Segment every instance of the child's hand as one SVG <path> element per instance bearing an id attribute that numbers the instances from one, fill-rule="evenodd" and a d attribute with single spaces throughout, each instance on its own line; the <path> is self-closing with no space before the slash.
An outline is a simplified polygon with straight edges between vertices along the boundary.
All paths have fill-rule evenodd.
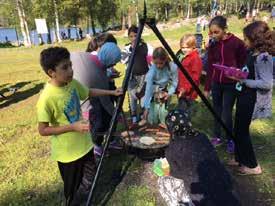
<path id="1" fill-rule="evenodd" d="M 123 92 L 122 88 L 118 88 L 115 90 L 113 90 L 113 94 L 111 95 L 118 96 L 119 96 L 123 94 Z"/>
<path id="2" fill-rule="evenodd" d="M 78 121 L 72 124 L 73 130 L 77 132 L 85 133 L 89 131 L 90 127 L 89 123 L 85 121 L 81 120 L 82 121 Z"/>
<path id="3" fill-rule="evenodd" d="M 231 79 L 238 82 L 241 80 L 237 78 L 232 76 L 227 76 L 227 78 Z"/>
<path id="4" fill-rule="evenodd" d="M 164 100 L 168 100 L 169 96 L 170 95 L 166 92 L 164 92 L 162 97 Z"/>
<path id="5" fill-rule="evenodd" d="M 178 95 L 178 98 L 182 97 L 184 94 L 184 90 L 181 90 Z"/>
<path id="6" fill-rule="evenodd" d="M 204 94 L 207 99 L 209 96 L 209 91 L 204 91 Z"/>

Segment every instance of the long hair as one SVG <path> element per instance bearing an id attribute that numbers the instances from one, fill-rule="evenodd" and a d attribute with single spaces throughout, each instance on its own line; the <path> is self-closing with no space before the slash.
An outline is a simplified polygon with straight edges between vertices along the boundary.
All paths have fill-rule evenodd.
<path id="1" fill-rule="evenodd" d="M 170 60 L 170 59 L 168 55 L 168 54 L 165 49 L 161 47 L 156 47 L 158 48 L 154 49 L 153 54 L 153 59 L 160 59 L 164 61 L 166 60 L 169 64 Z"/>
<path id="2" fill-rule="evenodd" d="M 88 44 L 86 51 L 86 52 L 90 52 L 95 51 L 99 48 L 102 47 L 103 44 L 107 42 L 112 42 L 116 44 L 117 44 L 117 41 L 115 37 L 110 33 L 99 33 L 101 34 L 97 34 L 94 36 L 92 38 Z"/>
<path id="3" fill-rule="evenodd" d="M 255 49 L 260 52 L 267 52 L 271 55 L 275 56 L 275 32 L 270 30 L 270 29 L 266 23 L 262 21 L 256 21 L 246 26 L 243 30 L 243 32 L 246 38 L 251 42 L 253 49 Z"/>

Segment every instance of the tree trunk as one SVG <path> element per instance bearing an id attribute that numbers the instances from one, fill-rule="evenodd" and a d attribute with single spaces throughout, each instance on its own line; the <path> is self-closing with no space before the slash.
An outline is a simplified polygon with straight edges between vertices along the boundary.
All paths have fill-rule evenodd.
<path id="1" fill-rule="evenodd" d="M 51 32 L 48 22 L 47 23 L 48 32 L 47 37 L 47 43 L 50 44 L 52 43 L 51 34 Z"/>
<path id="2" fill-rule="evenodd" d="M 128 21 L 128 28 L 132 26 L 131 12 L 131 8 L 129 6 L 128 11 L 127 19 Z"/>
<path id="3" fill-rule="evenodd" d="M 90 11 L 90 18 L 92 30 L 93 35 L 95 35 L 96 34 L 95 25 L 93 13 L 93 12 L 90 8 L 89 13 Z"/>
<path id="4" fill-rule="evenodd" d="M 22 13 L 22 7 L 20 5 L 22 2 L 20 0 L 16 0 L 16 7 L 17 9 L 20 22 L 21 34 L 22 32 L 23 37 L 24 45 L 28 47 L 31 46 L 31 45 L 28 38 L 27 39 L 27 34 L 25 28 L 24 21 Z"/>
<path id="5" fill-rule="evenodd" d="M 62 43 L 61 37 L 60 39 L 60 34 L 59 23 L 58 10 L 56 0 L 53 0 L 54 13 L 55 17 L 55 28 L 56 26 L 55 31 L 56 40 L 60 43 L 61 41 Z"/>
<path id="6" fill-rule="evenodd" d="M 228 3 L 229 2 L 225 1 L 224 10 L 224 14 L 227 14 L 228 12 Z"/>
<path id="7" fill-rule="evenodd" d="M 38 34 L 39 44 L 39 45 L 43 45 L 44 43 L 43 39 L 42 34 Z"/>
<path id="8" fill-rule="evenodd" d="M 135 9 L 136 23 L 137 27 L 139 24 L 139 20 L 138 7 L 137 3 L 136 2 Z"/>
<path id="9" fill-rule="evenodd" d="M 190 17 L 190 11 L 191 9 L 190 0 L 188 0 L 188 5 L 187 6 L 188 8 L 187 13 L 187 17 L 185 18 L 189 19 Z"/>
<path id="10" fill-rule="evenodd" d="M 166 5 L 165 8 L 165 21 L 168 21 L 168 9 Z"/>
<path id="11" fill-rule="evenodd" d="M 86 19 L 86 24 L 87 22 L 86 29 L 86 33 L 89 34 L 90 21 L 90 17 L 88 16 Z"/>
<path id="12" fill-rule="evenodd" d="M 236 1 L 235 6 L 235 13 L 237 14 L 239 10 L 238 7 L 238 1 Z"/>
<path id="13" fill-rule="evenodd" d="M 122 30 L 126 30 L 126 17 L 123 11 L 122 14 L 122 21 L 121 26 L 122 24 Z"/>
<path id="14" fill-rule="evenodd" d="M 20 2 L 19 6 L 21 6 L 22 15 L 24 24 L 27 37 L 29 44 L 31 45 L 30 33 L 29 32 L 28 25 L 25 14 L 23 4 L 21 0 L 18 1 Z"/>

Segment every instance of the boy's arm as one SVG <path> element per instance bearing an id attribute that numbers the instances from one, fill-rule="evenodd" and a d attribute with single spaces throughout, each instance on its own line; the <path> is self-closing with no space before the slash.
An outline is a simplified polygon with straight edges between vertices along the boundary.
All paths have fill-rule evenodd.
<path id="1" fill-rule="evenodd" d="M 72 124 L 65 125 L 61 126 L 49 126 L 49 123 L 47 122 L 39 122 L 38 125 L 38 130 L 40 135 L 43 136 L 58 135 L 69 132 L 79 132 L 84 133 L 89 131 L 89 124 L 85 122 L 81 121 L 79 121 Z"/>
<path id="2" fill-rule="evenodd" d="M 109 90 L 97 89 L 93 88 L 89 90 L 89 95 L 90 97 L 101 96 L 106 96 L 110 95 L 117 96 L 121 95 L 123 93 L 121 88 L 119 88 L 115 90 Z"/>

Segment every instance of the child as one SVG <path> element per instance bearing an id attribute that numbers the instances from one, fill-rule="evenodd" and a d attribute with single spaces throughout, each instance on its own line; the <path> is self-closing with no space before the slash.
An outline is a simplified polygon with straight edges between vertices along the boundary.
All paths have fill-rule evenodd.
<path id="1" fill-rule="evenodd" d="M 235 103 L 236 95 L 235 84 L 233 80 L 228 78 L 221 73 L 213 69 L 213 64 L 219 64 L 238 68 L 242 68 L 245 62 L 246 58 L 246 49 L 244 43 L 238 38 L 232 34 L 227 32 L 227 20 L 222 16 L 215 16 L 211 21 L 209 25 L 210 32 L 210 36 L 215 40 L 215 43 L 210 45 L 208 49 L 208 66 L 206 82 L 205 87 L 205 95 L 208 96 L 211 88 L 212 93 L 213 105 L 216 112 L 220 115 L 228 129 L 232 132 L 232 113 L 233 107 Z M 221 136 L 221 127 L 219 123 L 215 120 L 214 131 L 214 136 L 211 141 L 215 147 L 222 143 Z M 234 152 L 234 143 L 227 134 L 227 152 L 232 153 Z"/>
<path id="2" fill-rule="evenodd" d="M 202 62 L 200 58 L 198 50 L 196 48 L 196 40 L 194 35 L 188 34 L 186 35 L 185 35 L 181 38 L 180 43 L 181 50 L 184 56 L 182 60 L 180 60 L 182 64 L 182 65 L 188 72 L 198 87 L 199 83 L 202 69 Z M 185 77 L 181 70 L 178 70 L 178 87 L 177 87 L 179 102 L 179 108 L 185 111 L 189 111 L 193 101 L 197 98 L 197 94 L 190 83 L 189 82 Z"/>
<path id="3" fill-rule="evenodd" d="M 86 201 L 87 197 L 93 178 L 95 171 L 95 164 L 92 151 L 93 147 L 92 141 L 89 132 L 89 124 L 81 120 L 80 104 L 79 101 L 83 100 L 89 96 L 96 96 L 113 95 L 117 96 L 121 94 L 121 89 L 113 90 L 109 90 L 93 89 L 89 91 L 87 87 L 84 86 L 77 81 L 73 79 L 73 74 L 72 65 L 70 59 L 70 53 L 66 48 L 58 47 L 52 47 L 42 51 L 40 55 L 40 63 L 44 71 L 50 78 L 40 96 L 37 104 L 38 122 L 38 129 L 41 136 L 51 136 L 51 155 L 53 159 L 57 161 L 60 173 L 64 183 L 64 192 L 66 199 L 67 205 L 79 205 L 81 201 Z"/>
<path id="4" fill-rule="evenodd" d="M 240 165 L 239 172 L 243 175 L 256 175 L 262 173 L 261 167 L 257 162 L 253 149 L 250 136 L 249 129 L 252 117 L 255 118 L 262 118 L 271 117 L 272 113 L 272 74 L 273 66 L 272 55 L 275 55 L 275 33 L 271 31 L 266 23 L 261 21 L 255 21 L 243 29 L 245 42 L 250 51 L 249 52 L 246 65 L 242 70 L 248 70 L 249 72 L 248 78 L 237 83 L 239 92 L 238 93 L 236 107 L 235 128 L 235 139 L 234 139 L 236 148 L 235 153 L 235 160 L 230 160 L 229 165 Z"/>
<path id="5" fill-rule="evenodd" d="M 229 173 L 219 159 L 216 151 L 205 134 L 199 132 L 194 130 L 191 123 L 190 123 L 188 115 L 181 110 L 173 110 L 167 115 L 166 120 L 167 129 L 171 135 L 171 140 L 169 145 L 165 152 L 165 155 L 170 166 L 170 174 L 172 177 L 180 179 L 184 181 L 184 186 L 191 199 L 193 204 L 187 204 L 185 205 L 216 206 L 240 206 L 240 203 L 234 193 L 234 189 L 232 179 Z M 176 184 L 173 189 L 171 188 L 172 191 L 176 190 Z"/>
<path id="6" fill-rule="evenodd" d="M 145 76 L 148 71 L 148 60 L 152 54 L 153 50 L 151 46 L 147 44 L 146 44 L 142 39 L 137 48 L 134 62 L 132 75 L 129 82 L 128 91 L 130 99 L 130 107 L 132 119 L 132 123 L 134 124 L 138 122 L 139 118 L 138 113 L 137 115 L 138 105 L 138 100 L 143 100 L 141 97 L 144 89 L 145 87 L 144 83 L 145 81 Z M 129 58 L 132 52 L 136 38 L 138 30 L 137 26 L 132 25 L 128 30 L 128 35 L 130 42 L 130 43 L 126 45 L 123 52 L 122 63 L 128 64 Z"/>
<path id="7" fill-rule="evenodd" d="M 97 55 L 93 56 L 87 53 L 72 54 L 72 59 L 76 66 L 73 66 L 74 72 L 74 77 L 80 82 L 89 88 L 111 89 L 110 79 L 107 75 L 106 69 L 112 67 L 121 60 L 121 53 L 119 47 L 115 43 L 109 42 L 105 42 L 100 48 Z M 89 111 L 89 120 L 92 125 L 91 130 L 93 141 L 95 143 L 94 152 L 96 157 L 100 157 L 102 152 L 102 146 L 104 133 L 108 130 L 111 119 L 113 114 L 114 108 L 114 104 L 113 99 L 109 96 L 102 97 L 96 97 L 90 99 L 90 103 L 92 107 Z M 111 145 L 113 148 L 120 149 L 115 143 L 114 141 Z"/>
<path id="8" fill-rule="evenodd" d="M 154 124 L 161 123 L 161 125 L 165 124 L 165 118 L 168 112 L 167 110 L 168 102 L 169 97 L 174 94 L 178 84 L 178 74 L 177 67 L 172 61 L 171 63 L 166 51 L 161 47 L 159 47 L 154 50 L 153 55 L 153 63 L 148 72 L 145 79 L 146 83 L 145 95 L 143 105 L 142 105 L 144 110 L 143 119 L 139 123 L 140 127 L 141 126 L 145 125 L 148 120 L 150 124 Z"/>

